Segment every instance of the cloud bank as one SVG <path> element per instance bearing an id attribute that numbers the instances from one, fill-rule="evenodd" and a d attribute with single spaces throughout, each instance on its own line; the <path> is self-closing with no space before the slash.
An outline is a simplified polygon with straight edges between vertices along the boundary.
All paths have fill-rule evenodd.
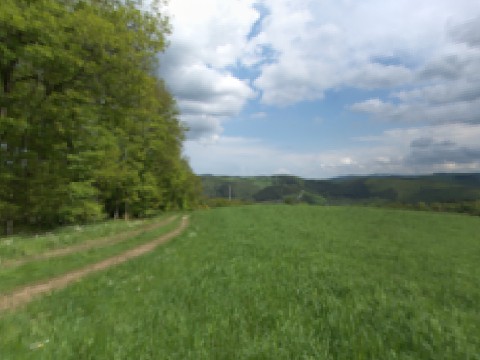
<path id="1" fill-rule="evenodd" d="M 461 172 L 479 171 L 480 167 L 480 125 L 450 124 L 438 126 L 428 126 L 403 129 L 398 128 L 386 131 L 377 136 L 358 138 L 353 141 L 351 147 L 339 150 L 311 152 L 286 151 L 282 149 L 267 145 L 259 139 L 221 137 L 213 144 L 203 144 L 197 141 L 187 141 L 186 148 L 193 166 L 201 174 L 220 174 L 244 176 L 278 174 L 293 174 L 309 178 L 328 178 L 341 175 L 364 174 L 402 174 L 406 175 L 456 171 Z M 448 139 L 455 138 L 456 142 Z"/>
<path id="2" fill-rule="evenodd" d="M 199 172 L 227 172 L 234 158 L 241 162 L 251 154 L 257 172 L 275 172 L 277 168 L 261 161 L 273 157 L 284 159 L 277 167 L 312 176 L 349 172 L 424 172 L 450 168 L 462 169 L 475 168 L 478 148 L 475 144 L 465 143 L 463 133 L 468 128 L 476 134 L 480 123 L 480 11 L 477 0 L 429 0 L 413 1 L 379 0 L 354 1 L 348 0 L 255 0 L 233 1 L 209 0 L 194 2 L 187 0 L 170 0 L 169 8 L 173 30 L 170 47 L 161 57 L 161 74 L 177 100 L 182 119 L 190 129 L 186 150 Z M 305 102 L 324 102 L 328 90 L 341 91 L 345 89 L 356 89 L 375 94 L 352 103 L 344 109 L 355 116 L 363 114 L 398 129 L 376 135 L 390 140 L 378 148 L 378 142 L 351 151 L 323 152 L 319 154 L 287 154 L 259 140 L 223 136 L 223 129 L 228 120 L 239 115 L 249 102 L 271 107 L 286 107 Z M 438 132 L 450 127 L 457 130 L 442 137 L 423 136 L 421 131 Z M 200 153 L 206 164 L 223 163 L 218 168 L 201 166 Z M 298 164 L 303 161 L 320 170 L 308 171 Z M 265 112 L 258 109 L 249 118 L 265 118 Z M 391 137 L 393 133 L 403 137 L 402 145 Z M 432 141 L 423 148 L 416 146 L 427 138 Z M 220 159 L 228 153 L 230 160 L 226 162 Z M 244 171 L 236 166 L 236 174 Z M 410 133 L 418 133 L 416 140 Z"/>

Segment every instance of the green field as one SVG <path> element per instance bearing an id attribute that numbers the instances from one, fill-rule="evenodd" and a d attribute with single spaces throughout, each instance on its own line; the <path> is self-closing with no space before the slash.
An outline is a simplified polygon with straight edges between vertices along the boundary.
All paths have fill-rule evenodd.
<path id="1" fill-rule="evenodd" d="M 153 219 L 126 221 L 112 220 L 84 225 L 66 226 L 53 231 L 32 236 L 26 235 L 19 235 L 0 238 L 0 266 L 5 262 L 17 259 L 21 259 L 32 256 L 38 255 L 47 251 L 78 244 L 83 243 L 89 240 L 116 235 L 142 228 L 167 217 L 167 216 L 152 218 Z"/>
<path id="2" fill-rule="evenodd" d="M 174 229 L 179 223 L 179 219 L 152 231 L 146 231 L 109 246 L 105 246 L 85 250 L 62 256 L 46 259 L 29 261 L 18 266 L 0 266 L 0 295 L 7 293 L 18 287 L 45 280 L 102 260 L 109 257 L 117 255 L 127 250 L 152 240 Z M 124 229 L 124 225 L 119 223 L 119 229 Z"/>
<path id="3" fill-rule="evenodd" d="M 480 359 L 480 218 L 461 215 L 403 211 L 355 207 L 249 206 L 201 211 L 192 214 L 190 226 L 184 234 L 147 255 L 90 277 L 65 289 L 40 299 L 19 310 L 0 314 L 0 359 L 343 359 Z"/>

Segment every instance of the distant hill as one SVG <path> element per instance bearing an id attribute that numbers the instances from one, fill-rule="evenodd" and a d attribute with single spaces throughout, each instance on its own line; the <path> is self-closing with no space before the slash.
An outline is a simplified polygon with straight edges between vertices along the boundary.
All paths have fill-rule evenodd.
<path id="1" fill-rule="evenodd" d="M 259 202 L 279 202 L 298 201 L 315 204 L 326 203 L 332 204 L 353 203 L 392 203 L 413 204 L 424 203 L 428 204 L 437 203 L 455 203 L 480 200 L 480 173 L 470 173 L 468 174 L 437 174 L 417 176 L 394 176 L 382 175 L 341 177 L 325 180 L 315 180 L 286 175 L 245 177 L 205 175 L 201 176 L 205 197 L 210 198 L 220 198 Z"/>

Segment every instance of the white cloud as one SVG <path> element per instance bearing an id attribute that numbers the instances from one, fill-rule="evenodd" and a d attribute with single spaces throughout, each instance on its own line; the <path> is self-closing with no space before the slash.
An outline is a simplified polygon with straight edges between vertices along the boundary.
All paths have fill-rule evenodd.
<path id="1" fill-rule="evenodd" d="M 267 175 L 281 173 L 289 173 L 309 178 L 327 178 L 341 175 L 358 174 L 417 174 L 447 171 L 480 171 L 480 146 L 478 142 L 480 135 L 480 125 L 453 124 L 387 130 L 379 135 L 352 139 L 351 147 L 340 150 L 309 152 L 296 152 L 286 151 L 269 145 L 258 139 L 221 137 L 215 142 L 204 144 L 194 141 L 187 141 L 185 149 L 194 170 L 200 174 L 225 174 L 245 176 L 262 174 Z"/>
<path id="2" fill-rule="evenodd" d="M 480 130 L 480 125 L 470 124 L 442 124 L 444 125 L 423 126 L 407 128 L 398 128 L 387 130 L 379 135 L 358 137 L 354 140 L 371 144 L 373 146 L 390 145 L 403 152 L 409 148 L 412 142 L 419 139 L 432 139 L 436 142 L 449 141 L 469 147 L 474 147 L 479 146 Z"/>
<path id="3" fill-rule="evenodd" d="M 397 155 L 395 159 L 388 158 L 387 172 L 400 173 L 428 173 L 446 171 L 480 171 L 480 145 L 478 141 L 480 137 L 480 125 L 470 124 L 445 124 L 443 125 L 426 126 L 403 129 L 394 129 L 386 131 L 379 136 L 364 137 L 356 139 L 370 144 L 374 148 L 389 148 L 391 152 Z"/>
<path id="4" fill-rule="evenodd" d="M 351 86 L 368 89 L 389 88 L 399 86 L 411 82 L 413 78 L 413 72 L 404 66 L 392 65 L 386 65 L 375 63 L 369 63 L 356 67 L 352 67 L 351 69 L 345 70 L 346 74 L 346 80 L 345 84 Z"/>
<path id="5" fill-rule="evenodd" d="M 396 92 L 391 95 L 403 102 L 425 102 L 431 104 L 444 104 L 461 101 L 474 101 L 480 97 L 480 82 L 472 82 L 465 79 L 458 80 L 460 81 L 439 83 L 433 85 L 429 85 L 412 90 Z"/>
<path id="6" fill-rule="evenodd" d="M 178 100 L 182 114 L 197 115 L 196 121 L 214 116 L 220 122 L 239 113 L 246 103 L 255 96 L 249 81 L 234 77 L 231 68 L 239 64 L 249 67 L 258 67 L 259 75 L 252 82 L 260 92 L 262 101 L 272 105 L 287 105 L 307 100 L 322 100 L 326 90 L 342 87 L 354 87 L 364 89 L 389 89 L 409 84 L 414 90 L 435 78 L 465 79 L 474 75 L 477 80 L 480 69 L 477 29 L 480 23 L 480 17 L 471 19 L 472 15 L 480 11 L 476 0 L 423 0 L 414 4 L 414 12 L 410 1 L 382 0 L 353 1 L 349 0 L 325 0 L 318 2 L 307 0 L 253 0 L 237 1 L 207 0 L 200 2 L 185 0 L 171 0 L 168 6 L 173 27 L 170 47 L 162 57 L 161 74 Z M 396 107 L 392 116 L 402 119 L 419 110 L 422 117 L 437 116 L 439 121 L 448 121 L 428 104 L 414 106 L 406 102 L 405 108 Z M 468 121 L 466 113 L 473 109 L 467 105 L 458 104 L 439 109 L 449 115 L 461 112 L 456 121 Z M 256 4 L 261 4 L 266 13 L 254 37 L 248 38 L 254 24 L 259 20 L 261 15 Z M 363 102 L 352 108 L 372 106 L 376 104 Z M 390 108 L 390 104 L 385 102 L 377 105 Z"/>
<path id="7" fill-rule="evenodd" d="M 394 105 L 387 103 L 383 101 L 378 98 L 373 98 L 364 101 L 353 104 L 350 108 L 355 111 L 368 113 L 375 114 L 379 114 L 383 115 L 391 112 L 395 109 Z"/>
<path id="8" fill-rule="evenodd" d="M 449 23 L 462 21 L 479 11 L 478 4 L 475 0 L 461 0 L 453 2 L 449 0 L 431 1 L 424 0 L 413 4 L 407 1 L 384 0 L 350 1 L 327 0 L 318 2 L 306 0 L 291 1 L 285 0 L 264 0 L 270 11 L 256 42 L 270 47 L 279 55 L 277 60 L 262 66 L 262 73 L 254 83 L 263 93 L 263 101 L 268 104 L 285 105 L 304 100 L 322 99 L 326 90 L 342 86 L 366 88 L 388 88 L 411 82 L 414 75 L 412 67 L 420 66 L 447 44 L 446 28 Z M 382 63 L 381 59 L 391 58 L 401 64 Z M 465 36 L 474 36 L 475 32 L 471 30 Z"/>
<path id="9" fill-rule="evenodd" d="M 350 108 L 355 111 L 368 113 L 380 119 L 402 121 L 411 121 L 431 123 L 480 123 L 480 45 L 477 41 L 477 34 L 472 30 L 480 26 L 480 18 L 448 26 L 445 30 L 446 42 L 440 47 L 416 69 L 412 80 L 408 88 L 391 92 L 389 101 L 376 98 L 370 99 L 353 104 Z"/>
<path id="10" fill-rule="evenodd" d="M 223 69 L 229 65 L 234 65 L 245 50 L 247 43 L 246 37 L 255 21 L 260 17 L 259 13 L 252 5 L 256 2 L 252 0 L 233 1 L 207 0 L 199 2 L 188 0 L 170 0 L 167 8 L 173 28 L 173 34 L 171 38 L 172 44 L 179 43 L 183 44 L 193 53 L 196 60 L 216 69 Z"/>
<path id="11" fill-rule="evenodd" d="M 446 84 L 427 86 L 410 91 L 406 91 L 394 93 L 393 96 L 399 99 L 399 103 L 385 101 L 375 98 L 356 103 L 350 106 L 351 110 L 370 114 L 382 120 L 389 120 L 405 122 L 441 123 L 480 123 L 480 83 L 465 83 L 462 85 L 458 82 L 451 84 Z"/>
<path id="12" fill-rule="evenodd" d="M 173 29 L 169 48 L 160 58 L 161 63 L 160 74 L 165 80 L 168 87 L 176 98 L 181 112 L 181 118 L 191 130 L 188 134 L 189 138 L 208 139 L 218 137 L 222 131 L 222 122 L 240 112 L 247 101 L 256 95 L 247 80 L 236 78 L 228 68 L 237 64 L 247 45 L 247 36 L 252 26 L 259 16 L 258 11 L 253 8 L 253 1 L 245 1 L 227 2 L 215 0 L 207 0 L 200 2 L 193 2 L 189 0 L 171 0 L 167 8 L 169 13 Z"/>
<path id="13" fill-rule="evenodd" d="M 225 174 L 243 176 L 257 175 L 261 174 L 268 175 L 281 173 L 286 174 L 293 174 L 309 178 L 324 178 L 361 172 L 368 173 L 359 158 L 364 157 L 374 156 L 374 152 L 370 149 L 365 148 L 363 152 L 353 148 L 339 151 L 332 151 L 315 153 L 311 152 L 296 152 L 286 151 L 266 144 L 257 139 L 220 137 L 216 143 L 202 144 L 196 141 L 187 141 L 185 145 L 185 151 L 195 172 L 201 174 Z"/>
<path id="14" fill-rule="evenodd" d="M 196 2 L 189 0 L 170 0 L 173 30 L 170 47 L 161 57 L 161 74 L 177 99 L 182 119 L 190 129 L 186 150 L 196 171 L 244 175 L 261 173 L 268 174 L 283 170 L 309 177 L 324 177 L 352 173 L 389 172 L 421 172 L 443 167 L 457 170 L 478 167 L 472 160 L 479 146 L 472 143 L 468 131 L 479 139 L 480 107 L 480 46 L 478 34 L 480 23 L 478 0 L 421 0 L 416 2 L 392 0 L 256 0 L 229 1 L 211 0 Z M 328 90 L 341 90 L 346 88 L 365 90 L 383 90 L 352 105 L 348 109 L 399 123 L 417 122 L 417 127 L 387 131 L 369 147 L 359 142 L 347 149 L 326 152 L 292 153 L 269 146 L 259 140 L 221 136 L 226 120 L 239 114 L 249 100 L 258 98 L 267 105 L 284 106 L 308 100 L 322 100 Z M 413 141 L 429 136 L 432 145 L 421 151 L 412 146 Z M 249 70 L 243 79 L 234 70 L 240 65 Z M 266 115 L 262 112 L 253 112 L 251 118 L 261 118 Z M 445 140 L 451 141 L 454 145 L 446 146 Z M 255 23 L 255 33 L 249 38 Z M 414 162 L 415 156 L 424 160 Z M 435 150 L 439 156 L 430 156 Z"/>
<path id="15" fill-rule="evenodd" d="M 190 129 L 187 137 L 200 139 L 204 137 L 218 136 L 223 128 L 221 124 L 224 120 L 239 113 L 247 101 L 255 95 L 247 83 L 225 72 L 208 68 L 202 65 L 194 64 L 181 67 L 163 68 L 167 72 L 164 77 L 170 89 L 177 99 L 177 103 L 181 113 L 181 119 Z"/>
<path id="16" fill-rule="evenodd" d="M 480 16 L 475 17 L 477 18 L 470 19 L 464 23 L 456 26 L 453 26 L 450 30 L 450 34 L 453 39 L 458 42 L 465 43 L 473 47 L 480 47 Z"/>
<path id="17" fill-rule="evenodd" d="M 203 115 L 193 114 L 195 115 L 182 115 L 182 121 L 188 130 L 187 134 L 189 139 L 194 139 L 198 140 L 202 142 L 211 142 L 216 140 L 219 136 L 218 134 L 222 133 L 223 129 L 221 124 L 221 120 L 219 117 Z"/>

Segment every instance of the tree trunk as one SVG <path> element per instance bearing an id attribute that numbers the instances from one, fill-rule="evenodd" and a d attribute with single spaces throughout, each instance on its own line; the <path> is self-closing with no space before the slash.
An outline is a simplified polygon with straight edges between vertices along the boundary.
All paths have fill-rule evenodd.
<path id="1" fill-rule="evenodd" d="M 118 201 L 116 201 L 115 206 L 114 216 L 114 220 L 117 220 L 119 217 L 119 205 Z"/>
<path id="2" fill-rule="evenodd" d="M 6 235 L 9 236 L 13 234 L 13 230 L 14 222 L 13 220 L 7 220 L 6 225 Z"/>
<path id="3" fill-rule="evenodd" d="M 129 220 L 128 207 L 128 202 L 125 202 L 125 209 L 124 216 L 124 220 Z"/>
<path id="4" fill-rule="evenodd" d="M 14 70 L 19 60 L 15 59 L 10 61 L 8 65 L 4 68 L 2 68 L 2 72 L 3 84 L 2 83 L 3 96 L 7 96 L 12 90 L 13 83 L 12 79 Z M 8 236 L 13 234 L 13 230 L 14 220 L 10 218 L 9 220 L 7 217 L 6 226 L 6 235 Z M 8 114 L 7 113 L 7 109 L 6 104 L 2 104 L 0 111 L 0 118 L 6 118 Z M 2 163 L 5 160 L 1 159 Z M 8 147 L 8 141 L 7 144 Z"/>
<path id="5" fill-rule="evenodd" d="M 8 236 L 12 235 L 13 231 L 13 220 L 9 219 L 6 221 L 6 225 L 5 234 Z M 7 115 L 7 108 L 5 107 L 1 107 L 0 112 L 0 118 L 5 118 Z M 3 169 L 3 163 L 4 159 L 2 158 L 0 158 L 1 163 L 0 166 L 2 166 L 2 171 Z M 3 141 L 0 141 L 0 146 L 3 146 Z M 1 147 L 0 150 L 1 151 L 2 151 Z"/>

